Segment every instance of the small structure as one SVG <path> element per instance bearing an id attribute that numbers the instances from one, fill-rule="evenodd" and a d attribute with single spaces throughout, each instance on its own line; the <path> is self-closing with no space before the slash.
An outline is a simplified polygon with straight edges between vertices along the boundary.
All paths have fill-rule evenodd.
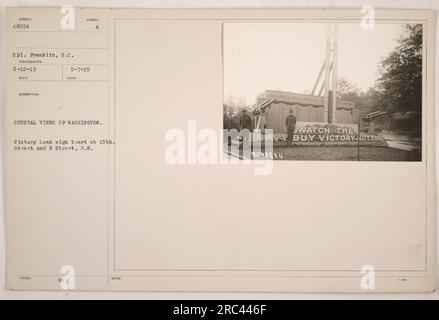
<path id="1" fill-rule="evenodd" d="M 284 91 L 267 90 L 257 97 L 257 109 L 258 113 L 255 126 L 258 129 L 271 129 L 276 133 L 286 133 L 287 129 L 285 123 L 286 118 L 289 114 L 289 110 L 293 110 L 298 122 L 313 123 L 327 123 L 327 112 L 325 109 L 325 97 L 293 93 Z M 358 122 L 358 112 L 354 107 L 354 103 L 347 101 L 337 99 L 335 113 L 336 123 L 341 124 L 354 124 Z"/>

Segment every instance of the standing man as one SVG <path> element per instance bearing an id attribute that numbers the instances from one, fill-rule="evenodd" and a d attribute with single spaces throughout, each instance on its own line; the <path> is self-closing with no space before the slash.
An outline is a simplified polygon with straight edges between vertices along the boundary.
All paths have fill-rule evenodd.
<path id="1" fill-rule="evenodd" d="M 267 121 L 266 112 L 266 108 L 265 108 L 261 110 L 260 121 L 260 125 L 259 129 L 261 129 L 261 132 L 264 133 L 265 133 L 265 129 L 267 129 Z"/>
<path id="2" fill-rule="evenodd" d="M 246 109 L 244 109 L 240 117 L 240 133 L 243 138 L 243 143 L 245 146 L 247 142 L 250 137 L 250 133 L 252 129 L 252 120 L 248 113 Z"/>
<path id="3" fill-rule="evenodd" d="M 287 134 L 287 146 L 292 146 L 293 136 L 294 136 L 295 128 L 297 120 L 293 113 L 293 111 L 291 108 L 289 111 L 290 113 L 287 118 L 286 120 Z"/>
<path id="4" fill-rule="evenodd" d="M 240 130 L 247 129 L 250 131 L 252 128 L 252 120 L 250 116 L 248 115 L 248 111 L 245 109 L 244 109 L 240 117 Z"/>

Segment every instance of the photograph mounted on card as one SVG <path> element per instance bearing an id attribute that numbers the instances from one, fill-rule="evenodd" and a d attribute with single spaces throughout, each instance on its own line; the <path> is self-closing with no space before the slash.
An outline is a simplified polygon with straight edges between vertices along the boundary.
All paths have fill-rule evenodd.
<path id="1" fill-rule="evenodd" d="M 18 290 L 77 290 L 251 292 L 426 292 L 435 289 L 436 270 L 435 77 L 436 14 L 427 10 L 368 10 L 290 9 L 158 9 L 26 8 L 7 8 L 5 24 L 4 169 L 7 242 L 7 288 Z M 74 26 L 66 22 L 65 15 L 75 15 Z"/>
<path id="2" fill-rule="evenodd" d="M 285 160 L 321 160 L 422 161 L 422 93 L 423 71 L 423 23 L 397 23 L 379 22 L 372 27 L 355 22 L 342 22 L 332 21 L 327 23 L 315 22 L 304 23 L 292 22 L 253 22 L 225 23 L 223 28 L 224 80 L 224 110 L 223 115 L 224 129 L 232 132 L 225 147 L 230 153 L 253 159 L 268 157 Z M 255 146 L 259 140 L 272 140 L 270 148 Z M 231 151 L 233 143 L 240 145 L 240 150 Z"/>

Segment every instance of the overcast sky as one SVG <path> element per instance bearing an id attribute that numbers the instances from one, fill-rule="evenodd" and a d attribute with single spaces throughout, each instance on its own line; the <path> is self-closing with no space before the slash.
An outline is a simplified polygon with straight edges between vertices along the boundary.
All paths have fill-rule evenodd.
<path id="1" fill-rule="evenodd" d="M 244 99 L 247 104 L 253 104 L 257 95 L 267 89 L 289 91 L 303 94 L 306 90 L 311 91 L 325 56 L 326 24 L 316 23 L 224 23 L 224 96 L 226 100 L 231 95 Z M 378 75 L 378 63 L 398 45 L 397 41 L 404 31 L 402 24 L 376 24 L 375 30 L 362 30 L 360 23 L 338 23 L 338 78 L 342 77 L 354 83 L 361 89 L 365 90 L 374 85 Z"/>

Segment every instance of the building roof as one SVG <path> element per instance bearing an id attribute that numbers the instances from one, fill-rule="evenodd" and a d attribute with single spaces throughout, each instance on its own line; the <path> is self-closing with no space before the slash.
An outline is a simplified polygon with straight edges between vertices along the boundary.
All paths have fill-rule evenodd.
<path id="1" fill-rule="evenodd" d="M 315 96 L 311 95 L 294 93 L 285 91 L 275 90 L 266 90 L 256 98 L 259 99 L 270 99 L 274 98 L 276 102 L 291 104 L 309 105 L 319 107 L 324 105 L 324 97 L 320 96 Z M 354 109 L 354 103 L 349 101 L 337 99 L 337 109 Z"/>

